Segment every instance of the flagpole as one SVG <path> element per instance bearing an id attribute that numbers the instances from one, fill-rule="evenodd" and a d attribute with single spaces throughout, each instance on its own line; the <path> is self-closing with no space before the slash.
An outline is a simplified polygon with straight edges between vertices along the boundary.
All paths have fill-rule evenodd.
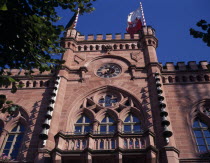
<path id="1" fill-rule="evenodd" d="M 144 15 L 143 6 L 142 8 L 142 3 L 140 1 L 140 7 L 142 15 L 143 22 L 143 26 L 146 26 L 146 21 Z"/>
<path id="2" fill-rule="evenodd" d="M 76 27 L 78 20 L 80 8 L 78 8 L 78 10 L 74 24 L 74 27 L 72 28 L 76 29 Z"/>

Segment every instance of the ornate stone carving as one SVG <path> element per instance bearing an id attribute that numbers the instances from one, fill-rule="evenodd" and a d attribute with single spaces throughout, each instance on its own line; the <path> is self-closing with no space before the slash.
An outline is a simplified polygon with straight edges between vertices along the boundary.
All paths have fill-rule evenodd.
<path id="1" fill-rule="evenodd" d="M 111 52 L 113 49 L 113 47 L 112 46 L 108 44 L 109 45 L 106 45 L 102 46 L 102 50 L 108 54 L 111 54 Z"/>
<path id="2" fill-rule="evenodd" d="M 140 52 L 134 52 L 129 55 L 131 55 L 131 59 L 132 59 L 137 62 L 141 60 L 142 59 L 141 54 Z"/>

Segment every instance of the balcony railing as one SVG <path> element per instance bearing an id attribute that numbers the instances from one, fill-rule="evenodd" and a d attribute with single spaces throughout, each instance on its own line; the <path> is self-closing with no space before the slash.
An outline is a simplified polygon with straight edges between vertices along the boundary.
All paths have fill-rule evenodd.
<path id="1" fill-rule="evenodd" d="M 65 135 L 85 135 L 89 134 L 96 135 L 113 135 L 117 133 L 124 134 L 135 134 L 133 135 L 138 134 L 142 134 L 145 132 L 142 130 L 136 130 L 138 131 L 134 130 L 136 131 L 114 131 L 104 132 L 96 131 L 82 132 L 77 132 L 79 131 L 75 132 L 67 132 L 61 131 L 59 132 Z"/>
<path id="2" fill-rule="evenodd" d="M 143 136 L 143 131 L 138 131 L 134 132 L 89 132 L 85 133 L 65 132 L 60 132 L 63 136 L 59 137 L 59 141 L 56 141 L 58 145 L 60 140 L 61 141 L 65 141 L 64 142 L 60 144 L 66 144 L 65 148 L 63 148 L 63 150 L 68 151 L 79 151 L 83 150 L 87 148 L 94 150 L 114 150 L 117 148 L 126 149 L 124 150 L 137 149 L 142 149 L 146 148 L 146 136 Z"/>

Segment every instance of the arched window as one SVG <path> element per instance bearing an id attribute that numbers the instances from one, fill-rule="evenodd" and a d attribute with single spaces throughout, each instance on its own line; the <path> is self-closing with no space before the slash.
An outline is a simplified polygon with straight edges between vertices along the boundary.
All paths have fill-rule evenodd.
<path id="1" fill-rule="evenodd" d="M 111 117 L 107 116 L 101 121 L 100 126 L 100 133 L 104 134 L 105 133 L 115 132 L 116 128 L 115 124 L 114 126 L 114 121 Z"/>
<path id="2" fill-rule="evenodd" d="M 170 75 L 168 78 L 169 83 L 173 83 L 173 79 Z"/>
<path id="3" fill-rule="evenodd" d="M 43 81 L 40 81 L 40 87 L 43 87 L 43 83 L 44 85 Z"/>
<path id="4" fill-rule="evenodd" d="M 83 115 L 77 120 L 77 122 L 75 124 L 75 133 L 78 134 L 82 134 L 90 132 L 92 129 L 91 122 L 89 118 Z"/>
<path id="5" fill-rule="evenodd" d="M 140 132 L 141 130 L 140 123 L 139 119 L 131 114 L 130 114 L 125 118 L 124 123 L 124 132 L 127 133 L 133 133 Z"/>
<path id="6" fill-rule="evenodd" d="M 199 152 L 208 152 L 206 151 L 210 150 L 210 129 L 209 131 L 208 126 L 199 119 L 198 118 L 194 120 L 193 127 L 194 135 L 196 139 L 196 142 L 198 149 Z"/>
<path id="7" fill-rule="evenodd" d="M 18 155 L 20 147 L 21 147 L 22 141 L 24 134 L 25 129 L 23 125 L 19 124 L 13 128 L 9 133 L 6 138 L 3 144 L 2 149 L 0 152 L 0 154 L 4 153 L 6 155 L 12 158 L 12 159 L 16 159 Z"/>

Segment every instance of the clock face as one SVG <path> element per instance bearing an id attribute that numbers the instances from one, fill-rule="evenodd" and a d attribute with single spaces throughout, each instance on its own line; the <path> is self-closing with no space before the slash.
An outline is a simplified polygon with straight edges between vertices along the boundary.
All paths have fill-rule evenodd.
<path id="1" fill-rule="evenodd" d="M 104 78 L 109 78 L 117 76 L 119 73 L 120 75 L 121 70 L 120 66 L 116 64 L 110 63 L 106 64 L 105 64 L 98 69 L 97 71 L 97 75 Z"/>

